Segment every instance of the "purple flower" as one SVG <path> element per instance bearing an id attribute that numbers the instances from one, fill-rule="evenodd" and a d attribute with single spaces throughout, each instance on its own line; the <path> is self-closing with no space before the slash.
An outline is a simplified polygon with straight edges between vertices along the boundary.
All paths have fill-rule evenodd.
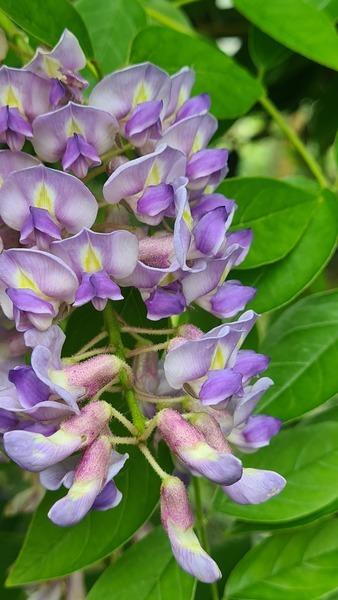
<path id="1" fill-rule="evenodd" d="M 0 89 L 1 93 L 0 110 L 0 141 L 7 144 L 12 151 L 16 151 L 21 150 L 26 138 L 31 138 L 33 135 L 31 123 L 37 116 L 42 114 L 50 109 L 49 97 L 50 89 L 50 83 L 42 79 L 34 74 L 23 70 L 2 66 L 0 69 Z"/>
<path id="2" fill-rule="evenodd" d="M 247 421 L 233 429 L 229 437 L 232 443 L 238 447 L 243 451 L 250 451 L 269 445 L 270 441 L 273 436 L 277 435 L 280 430 L 282 423 L 280 420 L 270 416 L 264 415 L 255 415 L 248 417 Z"/>
<path id="3" fill-rule="evenodd" d="M 163 409 L 158 416 L 158 430 L 165 441 L 177 457 L 194 472 L 203 476 L 216 483 L 228 485 L 240 479 L 242 472 L 242 466 L 240 460 L 231 454 L 230 450 L 225 444 L 222 450 L 218 450 L 210 445 L 201 431 L 189 423 L 176 411 L 172 409 Z"/>
<path id="4" fill-rule="evenodd" d="M 197 537 L 193 530 L 194 521 L 187 494 L 184 483 L 177 477 L 169 477 L 163 481 L 161 489 L 161 518 L 163 526 L 168 535 L 174 556 L 181 567 L 199 580 L 208 583 L 215 581 L 221 577 L 221 573 L 217 565 L 213 560 L 201 547 Z"/>
<path id="5" fill-rule="evenodd" d="M 170 385 L 176 389 L 183 388 L 207 404 L 216 404 L 241 390 L 242 374 L 234 370 L 234 359 L 240 346 L 254 324 L 257 316 L 253 311 L 248 311 L 242 315 L 238 321 L 219 326 L 197 339 L 187 340 L 177 345 L 170 347 L 165 359 L 164 366 L 166 377 Z"/>
<path id="6" fill-rule="evenodd" d="M 242 285 L 240 282 L 231 280 L 224 283 L 219 286 L 214 290 L 197 299 L 196 303 L 209 312 L 220 318 L 229 318 L 235 316 L 239 311 L 243 310 L 248 302 L 253 298 L 256 293 L 256 289 L 252 287 Z"/>
<path id="7" fill-rule="evenodd" d="M 0 188 L 1 188 L 8 176 L 15 171 L 21 170 L 30 167 L 36 166 L 40 164 L 38 159 L 30 155 L 20 151 L 0 150 Z"/>
<path id="8" fill-rule="evenodd" d="M 168 104 L 170 99 L 171 81 L 167 73 L 150 63 L 146 62 L 117 71 L 107 76 L 94 87 L 89 99 L 89 104 L 109 112 L 118 120 L 121 134 L 137 146 L 143 146 L 150 140 L 156 140 L 160 137 L 161 129 L 161 119 L 166 115 Z"/>
<path id="9" fill-rule="evenodd" d="M 88 83 L 77 73 L 86 66 L 86 58 L 76 37 L 67 29 L 65 29 L 60 39 L 54 48 L 50 51 L 46 51 L 38 48 L 33 58 L 24 68 L 28 71 L 35 73 L 45 79 L 51 80 L 51 86 L 49 98 L 50 104 L 54 107 L 69 100 L 82 101 L 82 89 L 87 87 Z"/>
<path id="10" fill-rule="evenodd" d="M 178 315 L 184 312 L 186 305 L 185 297 L 182 292 L 182 287 L 180 282 L 176 281 L 168 285 L 155 288 L 145 300 L 145 304 L 147 308 L 147 318 L 154 321 L 174 315 Z"/>
<path id="11" fill-rule="evenodd" d="M 170 77 L 171 83 L 170 100 L 166 112 L 166 124 L 174 122 L 177 116 L 177 113 L 188 100 L 190 95 L 191 90 L 195 81 L 195 74 L 193 70 L 187 67 L 184 67 Z"/>
<path id="12" fill-rule="evenodd" d="M 123 164 L 114 171 L 105 184 L 103 190 L 105 200 L 113 205 L 125 199 L 139 220 L 152 225 L 158 225 L 164 216 L 174 216 L 175 212 L 176 183 L 183 185 L 187 182 L 181 178 L 185 175 L 186 159 L 182 153 L 167 146 L 160 145 L 155 152 Z"/>
<path id="13" fill-rule="evenodd" d="M 24 469 L 31 471 L 41 471 L 61 461 L 70 456 L 75 452 L 91 444 L 106 426 L 111 416 L 111 408 L 109 404 L 103 401 L 99 401 L 87 405 L 82 409 L 80 414 L 71 417 L 62 423 L 58 430 L 48 437 L 42 434 L 29 431 L 17 430 L 7 432 L 4 436 L 4 444 L 6 452 L 11 459 Z"/>
<path id="14" fill-rule="evenodd" d="M 107 510 L 118 505 L 122 498 L 122 494 L 116 487 L 112 479 L 122 468 L 128 458 L 128 454 L 121 455 L 111 449 L 111 443 L 109 435 L 101 435 L 87 447 L 79 461 L 76 456 L 68 460 L 51 467 L 40 474 L 40 481 L 48 489 L 58 489 L 63 483 L 69 490 L 66 496 L 55 503 L 49 511 L 48 516 L 54 523 L 60 526 L 70 526 L 80 521 L 91 509 L 101 510 Z M 73 458 L 76 460 L 71 464 Z"/>
<path id="15" fill-rule="evenodd" d="M 103 310 L 109 298 L 113 300 L 119 300 L 123 298 L 119 286 L 114 280 L 120 280 L 130 275 L 136 267 L 138 255 L 138 242 L 136 236 L 127 231 L 115 231 L 111 233 L 96 233 L 84 228 L 79 234 L 59 242 L 52 243 L 50 250 L 72 268 L 76 274 L 79 282 L 74 305 L 79 306 L 91 301 L 97 310 Z"/>
<path id="16" fill-rule="evenodd" d="M 64 231 L 70 233 L 77 233 L 84 227 L 89 227 L 94 223 L 97 213 L 97 203 L 94 197 L 85 185 L 76 178 L 60 171 L 54 170 L 41 165 L 14 172 L 8 176 L 0 191 L 0 216 L 7 225 L 21 233 L 20 242 L 27 245 L 36 245 L 41 249 L 48 249 L 51 242 L 60 239 Z M 15 205 L 12 201 L 15 196 Z"/>
<path id="17" fill-rule="evenodd" d="M 59 309 L 61 302 L 73 303 L 78 283 L 76 277 L 70 268 L 58 258 L 41 251 L 24 249 L 10 249 L 3 252 L 0 256 L 0 278 L 1 286 L 0 299 L 2 308 L 8 318 L 14 319 L 18 330 L 23 332 L 33 326 L 40 330 L 46 330 L 51 324 Z"/>
<path id="18" fill-rule="evenodd" d="M 161 137 L 161 144 L 164 143 L 171 147 L 181 151 L 189 158 L 194 154 L 205 148 L 213 135 L 217 129 L 217 121 L 211 114 L 199 114 L 188 117 L 177 122 L 168 127 Z"/>
<path id="19" fill-rule="evenodd" d="M 36 152 L 42 160 L 52 163 L 61 160 L 64 171 L 71 171 L 77 176 L 81 178 L 85 177 L 89 167 L 101 164 L 100 155 L 107 151 L 113 146 L 117 125 L 113 117 L 106 112 L 92 107 L 80 105 L 69 102 L 66 106 L 38 117 L 33 124 L 34 137 L 32 141 Z"/>
<path id="20" fill-rule="evenodd" d="M 229 486 L 222 486 L 222 488 L 225 493 L 230 499 L 239 504 L 259 504 L 265 502 L 282 491 L 286 484 L 286 480 L 279 474 L 272 471 L 249 468 L 244 468 L 242 476 L 240 480 Z"/>

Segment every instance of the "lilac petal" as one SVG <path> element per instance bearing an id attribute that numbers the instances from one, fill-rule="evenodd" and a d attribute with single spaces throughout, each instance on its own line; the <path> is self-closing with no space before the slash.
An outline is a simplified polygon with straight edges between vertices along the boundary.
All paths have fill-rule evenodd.
<path id="1" fill-rule="evenodd" d="M 53 107 L 57 107 L 67 95 L 67 91 L 64 84 L 58 79 L 53 78 L 51 82 L 51 87 L 49 99 L 50 99 L 50 103 Z"/>
<path id="2" fill-rule="evenodd" d="M 81 389 L 74 390 L 71 391 L 62 385 L 63 382 L 59 383 L 54 381 L 51 376 L 51 372 L 58 369 L 59 357 L 54 355 L 53 350 L 41 345 L 37 345 L 34 349 L 31 356 L 31 365 L 38 378 L 50 388 L 57 396 L 61 397 L 74 412 L 78 413 L 79 411 L 77 404 L 77 401 L 85 391 Z"/>
<path id="3" fill-rule="evenodd" d="M 50 391 L 48 387 L 37 378 L 32 368 L 27 366 L 22 366 L 9 370 L 8 380 L 15 385 L 22 408 L 30 408 L 39 403 L 49 399 Z"/>
<path id="4" fill-rule="evenodd" d="M 103 511 L 116 507 L 120 503 L 122 499 L 122 493 L 118 489 L 113 481 L 111 481 L 106 484 L 102 490 L 97 496 L 94 502 L 92 507 L 96 510 Z"/>
<path id="5" fill-rule="evenodd" d="M 119 300 L 123 299 L 119 286 L 110 279 L 109 275 L 104 271 L 102 271 L 97 273 L 93 273 L 90 278 L 92 284 L 95 291 L 95 295 L 99 298 L 106 299 Z"/>
<path id="6" fill-rule="evenodd" d="M 147 317 L 151 320 L 157 320 L 184 312 L 186 306 L 185 299 L 182 293 L 179 282 L 163 287 L 158 287 L 153 291 L 145 302 L 147 309 Z"/>
<path id="7" fill-rule="evenodd" d="M 251 350 L 242 350 L 238 352 L 233 368 L 242 375 L 244 380 L 246 380 L 261 373 L 262 371 L 266 370 L 269 364 L 270 360 L 268 357 L 262 354 L 259 354 Z"/>
<path id="8" fill-rule="evenodd" d="M 175 122 L 179 121 L 188 117 L 197 115 L 205 113 L 210 109 L 211 104 L 211 100 L 208 94 L 204 93 L 194 97 L 190 98 L 181 106 L 177 112 Z"/>
<path id="9" fill-rule="evenodd" d="M 95 149 L 96 154 L 100 156 L 113 146 L 117 125 L 112 116 L 105 112 L 90 106 L 76 104 L 70 101 L 67 105 L 54 111 L 41 115 L 34 120 L 33 127 L 34 136 L 32 141 L 35 151 L 42 160 L 53 163 L 63 158 L 66 148 L 68 139 L 71 138 L 73 133 L 79 133 L 90 146 Z M 76 152 L 72 146 L 67 157 L 67 163 Z M 87 148 L 85 155 L 94 151 Z M 84 151 L 84 147 L 80 142 L 81 149 Z"/>
<path id="10" fill-rule="evenodd" d="M 199 219 L 211 211 L 221 207 L 225 209 L 227 217 L 226 218 L 225 225 L 226 229 L 228 229 L 232 221 L 233 216 L 236 209 L 236 205 L 234 201 L 228 199 L 220 193 L 215 193 L 211 194 L 204 195 L 199 199 L 195 202 L 192 208 L 192 214 L 195 219 Z"/>
<path id="11" fill-rule="evenodd" d="M 16 289 L 12 288 L 7 288 L 6 292 L 13 304 L 18 310 L 32 313 L 37 314 L 55 316 L 55 311 L 52 305 L 48 302 L 40 298 L 33 292 L 29 290 Z"/>
<path id="12" fill-rule="evenodd" d="M 174 193 L 172 185 L 168 184 L 159 184 L 161 185 L 147 187 L 137 203 L 137 212 L 141 214 L 147 214 L 145 215 L 155 216 L 162 212 L 167 210 L 173 203 L 174 199 Z"/>
<path id="13" fill-rule="evenodd" d="M 50 109 L 49 100 L 50 82 L 42 79 L 36 75 L 22 69 L 10 68 L 3 65 L 0 69 L 0 86 L 2 90 L 10 87 L 18 104 L 22 107 L 23 113 L 30 122 L 37 116 L 46 112 Z M 4 104 L 5 102 L 0 103 Z"/>
<path id="14" fill-rule="evenodd" d="M 246 304 L 253 298 L 256 293 L 256 289 L 249 286 L 244 286 L 234 281 L 228 281 L 218 287 L 215 294 L 210 297 L 210 311 L 221 318 L 228 318 L 233 316 L 245 308 Z M 199 300 L 199 304 L 203 306 L 203 300 Z"/>
<path id="15" fill-rule="evenodd" d="M 135 235 L 127 231 L 114 231 L 110 233 L 97 233 L 84 228 L 80 233 L 70 238 L 52 244 L 50 250 L 72 268 L 81 280 L 83 271 L 91 273 L 103 270 L 109 275 L 117 279 L 125 277 L 131 274 L 134 270 L 137 262 L 138 254 L 138 241 Z"/>
<path id="16" fill-rule="evenodd" d="M 99 482 L 94 480 L 87 485 L 85 491 L 80 490 L 78 491 L 74 489 L 73 495 L 72 492 L 72 487 L 65 497 L 57 501 L 51 508 L 48 513 L 49 519 L 55 524 L 62 527 L 70 526 L 80 522 L 92 507 L 95 500 L 100 490 Z"/>
<path id="17" fill-rule="evenodd" d="M 103 78 L 94 88 L 89 99 L 89 103 L 114 115 L 117 119 L 121 119 L 129 114 L 133 107 L 137 106 L 147 101 L 158 100 L 162 100 L 164 104 L 164 111 L 165 113 L 170 94 L 171 81 L 166 72 L 148 62 L 131 66 L 115 72 Z"/>
<path id="18" fill-rule="evenodd" d="M 231 369 L 227 369 L 223 370 L 215 370 L 208 373 L 207 379 L 203 384 L 200 391 L 199 397 L 203 405 L 213 405 L 218 403 L 241 391 L 242 387 L 242 377 L 240 373 L 238 373 Z"/>
<path id="19" fill-rule="evenodd" d="M 207 583 L 211 583 L 220 579 L 222 575 L 215 561 L 204 551 L 200 545 L 197 537 L 192 528 L 182 530 L 169 521 L 167 530 L 174 556 L 177 561 L 182 568 L 200 581 Z"/>
<path id="20" fill-rule="evenodd" d="M 4 435 L 4 444 L 6 452 L 11 459 L 24 469 L 31 471 L 41 471 L 52 465 L 57 463 L 66 458 L 79 449 L 83 443 L 81 435 L 71 434 L 65 431 L 60 430 L 48 438 L 43 435 L 26 431 L 10 431 Z"/>
<path id="21" fill-rule="evenodd" d="M 204 254 L 211 256 L 217 253 L 221 245 L 224 241 L 225 235 L 226 233 L 225 222 L 227 214 L 224 208 L 220 207 L 211 211 L 202 217 L 194 228 L 193 233 L 197 249 Z"/>
<path id="22" fill-rule="evenodd" d="M 61 239 L 61 235 L 59 227 L 55 223 L 50 216 L 47 210 L 39 208 L 30 207 L 27 217 L 23 224 L 21 231 L 20 242 L 24 244 L 36 243 L 40 249 L 48 249 L 49 245 L 51 241 Z"/>
<path id="23" fill-rule="evenodd" d="M 253 237 L 253 233 L 250 229 L 246 229 L 231 233 L 228 237 L 228 248 L 227 250 L 229 254 L 232 249 L 237 251 L 236 254 L 237 254 L 236 259 L 233 264 L 234 266 L 238 266 L 246 257 L 249 251 L 252 241 Z"/>
<path id="24" fill-rule="evenodd" d="M 91 282 L 91 274 L 85 273 L 82 278 L 80 285 L 76 293 L 75 299 L 74 306 L 81 306 L 91 301 L 95 296 L 95 291 L 94 287 Z"/>
<path id="25" fill-rule="evenodd" d="M 208 176 L 225 168 L 228 160 L 228 151 L 223 149 L 206 149 L 195 153 L 188 162 L 186 174 L 188 178 L 193 180 Z"/>
<path id="26" fill-rule="evenodd" d="M 61 355 L 61 351 L 66 338 L 64 333 L 61 328 L 56 325 L 52 325 L 48 330 L 44 332 L 40 332 L 34 329 L 30 329 L 24 333 L 24 339 L 26 346 L 33 348 L 38 345 L 41 345 L 53 350 L 53 354 L 55 358 L 54 363 L 54 368 L 61 368 L 61 362 L 59 358 Z"/>
<path id="27" fill-rule="evenodd" d="M 121 454 L 114 450 L 112 450 L 109 461 L 108 470 L 106 480 L 106 484 L 114 477 L 118 474 L 123 467 L 129 456 L 127 453 Z"/>
<path id="28" fill-rule="evenodd" d="M 211 481 L 223 485 L 230 485 L 240 479 L 242 475 L 242 464 L 240 460 L 231 453 L 219 452 L 215 450 L 210 446 L 204 442 L 200 442 L 194 446 L 180 449 L 180 458 L 192 469 L 205 477 Z"/>
<path id="29" fill-rule="evenodd" d="M 191 90 L 195 80 L 195 74 L 193 70 L 187 67 L 184 67 L 176 73 L 170 77 L 171 83 L 170 98 L 169 103 L 166 109 L 165 117 L 169 117 L 176 113 L 180 108 L 188 99 L 190 95 Z"/>
<path id="30" fill-rule="evenodd" d="M 12 172 L 24 169 L 38 165 L 39 163 L 38 159 L 30 155 L 23 152 L 13 152 L 9 150 L 0 150 L 0 188 L 7 178 Z"/>
<path id="31" fill-rule="evenodd" d="M 3 434 L 6 432 L 17 428 L 18 422 L 18 421 L 17 417 L 10 412 L 7 411 L 1 408 L 0 409 L 0 433 Z"/>
<path id="32" fill-rule="evenodd" d="M 68 488 L 71 486 L 74 475 L 74 471 L 79 459 L 78 456 L 71 456 L 64 460 L 55 464 L 40 472 L 40 482 L 46 489 L 51 490 L 57 490 L 63 485 Z"/>
<path id="33" fill-rule="evenodd" d="M 163 107 L 162 101 L 157 100 L 151 101 L 144 102 L 136 106 L 129 117 L 125 125 L 125 133 L 128 139 L 136 135 L 142 133 L 151 126 L 157 123 L 158 120 Z"/>
<path id="34" fill-rule="evenodd" d="M 272 437 L 277 434 L 280 430 L 282 423 L 280 420 L 270 416 L 262 415 L 257 415 L 255 416 L 250 416 L 247 423 L 242 431 L 242 435 L 244 436 L 245 442 L 253 448 L 258 448 L 269 444 Z"/>
<path id="35" fill-rule="evenodd" d="M 244 394 L 240 398 L 236 399 L 235 403 L 234 412 L 234 426 L 236 427 L 246 421 L 251 414 L 258 403 L 261 397 L 267 389 L 273 385 L 273 381 L 267 377 L 262 377 L 251 386 L 247 386 L 244 390 Z"/>
<path id="36" fill-rule="evenodd" d="M 33 133 L 32 128 L 29 122 L 24 118 L 23 118 L 21 114 L 17 108 L 8 108 L 8 129 L 13 131 L 26 137 L 32 137 Z"/>
<path id="37" fill-rule="evenodd" d="M 200 150 L 206 146 L 217 129 L 217 122 L 215 118 L 208 114 L 203 115 L 195 115 L 177 122 L 170 126 L 163 134 L 161 138 L 161 143 L 164 143 L 171 147 L 179 150 L 188 156 Z"/>
<path id="38" fill-rule="evenodd" d="M 282 491 L 286 484 L 286 480 L 276 472 L 265 470 L 246 468 L 243 471 L 243 475 L 239 481 L 230 486 L 222 486 L 223 491 L 235 502 L 241 504 L 257 504 L 265 502 Z"/>
<path id="39" fill-rule="evenodd" d="M 82 135 L 75 134 L 73 135 L 77 137 L 77 141 L 81 155 L 82 155 L 90 161 L 92 165 L 96 165 L 101 164 L 101 161 L 94 146 L 86 141 L 83 137 Z"/>

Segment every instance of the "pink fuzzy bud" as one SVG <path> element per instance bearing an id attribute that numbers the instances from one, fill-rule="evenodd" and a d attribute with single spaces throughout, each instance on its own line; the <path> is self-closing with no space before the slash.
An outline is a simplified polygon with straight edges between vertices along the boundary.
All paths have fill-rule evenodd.
<path id="1" fill-rule="evenodd" d="M 124 362 L 114 355 L 110 354 L 102 354 L 76 364 L 67 366 L 62 370 L 66 376 L 68 385 L 74 388 L 84 388 L 86 397 L 92 397 L 102 388 L 116 377 L 117 377 L 121 369 L 126 366 Z"/>

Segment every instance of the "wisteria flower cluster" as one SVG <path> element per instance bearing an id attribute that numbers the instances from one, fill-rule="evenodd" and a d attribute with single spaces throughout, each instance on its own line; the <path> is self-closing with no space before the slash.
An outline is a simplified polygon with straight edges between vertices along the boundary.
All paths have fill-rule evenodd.
<path id="1" fill-rule="evenodd" d="M 88 83 L 79 74 L 86 60 L 75 36 L 66 30 L 52 52 L 38 50 L 33 60 L 22 69 L 0 67 L 0 141 L 9 147 L 0 151 L 0 207 L 2 252 L 0 256 L 0 300 L 3 313 L 0 418 L 4 452 L 23 469 L 38 473 L 44 489 L 66 488 L 65 495 L 52 506 L 48 516 L 58 526 L 72 526 L 92 510 L 106 510 L 117 506 L 123 497 L 113 480 L 129 457 L 116 451 L 117 444 L 136 444 L 162 479 L 161 494 L 161 517 L 175 556 L 182 568 L 206 583 L 220 578 L 219 568 L 201 546 L 193 529 L 194 519 L 187 492 L 189 476 L 203 477 L 219 486 L 235 503 L 261 503 L 280 492 L 286 483 L 282 476 L 270 471 L 244 468 L 234 449 L 249 453 L 267 444 L 280 428 L 280 421 L 272 417 L 252 414 L 260 398 L 273 382 L 260 374 L 269 366 L 267 357 L 241 347 L 258 316 L 250 310 L 233 320 L 253 296 L 256 290 L 228 277 L 230 270 L 245 260 L 252 238 L 250 230 L 228 232 L 237 204 L 215 190 L 227 173 L 227 150 L 207 147 L 218 126 L 210 111 L 209 95 L 191 96 L 195 73 L 188 67 L 171 76 L 151 63 L 138 64 L 108 75 L 94 87 L 85 104 L 83 93 Z M 97 345 L 106 337 L 103 331 L 74 357 L 62 356 L 68 314 L 88 302 L 105 315 L 111 349 Z M 122 321 L 114 310 L 114 301 L 122 299 L 125 286 L 137 288 L 150 320 L 171 318 L 172 328 L 144 332 L 169 334 L 168 342 L 155 345 L 142 341 L 141 332 Z M 196 304 L 225 322 L 206 333 L 191 324 L 178 325 L 180 315 Z M 155 440 L 163 439 L 172 453 L 174 471 L 168 474 L 157 462 L 147 446 L 156 427 Z M 108 389 L 119 390 L 128 402 L 133 422 L 100 396 Z M 99 199 L 85 183 L 97 176 L 107 174 Z M 110 420 L 119 419 L 131 436 L 118 438 L 111 432 Z M 123 330 L 137 338 L 137 348 L 126 350 L 120 338 Z M 103 217 L 97 218 L 99 203 Z"/>

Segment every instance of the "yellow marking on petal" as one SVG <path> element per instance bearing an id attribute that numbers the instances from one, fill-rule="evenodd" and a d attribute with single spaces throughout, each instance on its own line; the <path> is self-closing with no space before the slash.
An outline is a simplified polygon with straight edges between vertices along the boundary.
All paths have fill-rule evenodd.
<path id="1" fill-rule="evenodd" d="M 199 132 L 198 132 L 195 137 L 192 148 L 192 154 L 193 154 L 201 150 L 202 146 L 202 138 Z"/>
<path id="2" fill-rule="evenodd" d="M 205 442 L 200 442 L 190 447 L 185 449 L 185 454 L 191 458 L 195 460 L 199 460 L 204 461 L 204 460 L 211 461 L 216 461 L 218 457 L 216 450 L 215 450 Z"/>
<path id="3" fill-rule="evenodd" d="M 8 106 L 12 108 L 17 108 L 20 112 L 24 112 L 23 110 L 22 103 L 17 92 L 16 92 L 12 86 L 8 86 L 4 91 L 3 98 L 3 104 Z"/>
<path id="4" fill-rule="evenodd" d="M 190 528 L 183 530 L 181 529 L 172 522 L 170 522 L 170 528 L 174 533 L 176 539 L 181 547 L 191 551 L 196 554 L 205 554 L 201 546 L 197 537 L 192 528 Z"/>
<path id="5" fill-rule="evenodd" d="M 16 287 L 20 289 L 28 289 L 33 291 L 41 296 L 41 291 L 36 284 L 24 271 L 19 268 L 18 269 L 16 278 L 17 284 L 16 282 Z"/>
<path id="6" fill-rule="evenodd" d="M 226 359 L 226 357 L 222 347 L 218 344 L 217 345 L 213 355 L 210 367 L 211 370 L 222 369 L 225 367 Z"/>
<path id="7" fill-rule="evenodd" d="M 44 54 L 42 58 L 42 66 L 45 73 L 51 78 L 63 79 L 64 77 L 61 72 L 60 67 L 61 66 L 59 61 L 52 57 Z"/>
<path id="8" fill-rule="evenodd" d="M 102 263 L 101 258 L 98 251 L 94 249 L 92 245 L 89 242 L 84 251 L 82 257 L 82 264 L 85 272 L 91 273 L 96 272 L 102 270 Z"/>
<path id="9" fill-rule="evenodd" d="M 66 126 L 66 131 L 67 137 L 71 137 L 75 134 L 83 134 L 83 130 L 80 124 L 72 117 L 68 122 Z"/>
<path id="10" fill-rule="evenodd" d="M 135 92 L 132 104 L 134 108 L 135 107 L 139 104 L 143 103 L 149 100 L 150 96 L 150 90 L 149 86 L 146 85 L 145 82 L 141 82 L 138 86 Z"/>
<path id="11" fill-rule="evenodd" d="M 183 88 L 181 88 L 178 96 L 177 109 L 181 107 L 188 98 L 188 95 L 187 90 L 184 86 Z"/>
<path id="12" fill-rule="evenodd" d="M 88 480 L 90 481 L 77 482 L 73 484 L 68 493 L 68 498 L 72 500 L 73 501 L 75 501 L 85 496 L 98 486 L 95 480 Z"/>
<path id="13" fill-rule="evenodd" d="M 2 178 L 0 175 L 0 188 L 1 188 L 4 182 L 3 176 Z"/>
<path id="14" fill-rule="evenodd" d="M 53 214 L 54 212 L 54 195 L 51 189 L 44 183 L 39 183 L 35 191 L 34 196 L 34 205 L 38 208 L 45 209 L 49 212 Z"/>
<path id="15" fill-rule="evenodd" d="M 203 193 L 204 194 L 211 194 L 213 192 L 214 188 L 214 186 L 210 185 L 206 186 L 206 187 Z"/>
<path id="16" fill-rule="evenodd" d="M 189 205 L 187 204 L 183 212 L 183 219 L 189 230 L 192 230 L 193 225 L 193 221 L 190 210 Z"/>
<path id="17" fill-rule="evenodd" d="M 146 177 L 145 187 L 147 187 L 151 185 L 159 185 L 161 182 L 162 175 L 160 166 L 156 160 L 155 160 L 148 174 L 147 179 Z"/>
<path id="18" fill-rule="evenodd" d="M 177 279 L 177 275 L 173 274 L 175 273 L 169 273 L 164 276 L 160 281 L 158 285 L 165 286 L 166 286 L 172 283 Z"/>

